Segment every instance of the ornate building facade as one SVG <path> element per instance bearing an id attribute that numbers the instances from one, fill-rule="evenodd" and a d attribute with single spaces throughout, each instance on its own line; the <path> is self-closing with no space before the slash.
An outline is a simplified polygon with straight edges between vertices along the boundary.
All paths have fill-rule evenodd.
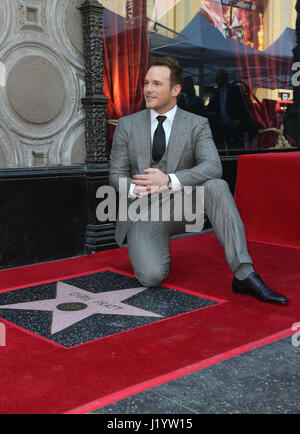
<path id="1" fill-rule="evenodd" d="M 300 113 L 299 89 L 292 89 L 290 71 L 293 61 L 299 61 L 299 35 L 296 41 L 296 0 L 100 0 L 0 0 L 0 196 L 2 205 L 0 209 L 0 268 L 16 266 L 80 255 L 115 247 L 113 222 L 99 222 L 96 217 L 97 189 L 108 183 L 109 153 L 114 127 L 121 116 L 143 109 L 143 83 L 149 57 L 157 55 L 176 55 L 183 63 L 185 75 L 192 80 L 192 92 L 201 106 L 201 115 L 206 115 L 204 104 L 205 97 L 213 92 L 215 75 L 218 68 L 225 67 L 240 85 L 244 79 L 248 85 L 242 89 L 245 103 L 255 125 L 255 132 L 250 141 L 248 131 L 239 147 L 231 149 L 230 145 L 220 151 L 224 167 L 224 175 L 233 189 L 237 159 L 241 153 L 294 150 L 300 145 L 299 117 Z M 279 100 L 284 93 L 288 94 L 289 103 Z M 289 116 L 284 117 L 287 107 L 291 108 Z M 300 33 L 298 16 L 297 32 Z M 299 0 L 297 10 L 300 15 Z"/>

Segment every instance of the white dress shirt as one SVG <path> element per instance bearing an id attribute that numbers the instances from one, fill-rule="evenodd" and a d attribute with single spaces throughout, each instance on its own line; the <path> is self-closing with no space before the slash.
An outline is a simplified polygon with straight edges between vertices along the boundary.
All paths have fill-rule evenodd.
<path id="1" fill-rule="evenodd" d="M 166 116 L 166 118 L 162 125 L 164 129 L 166 140 L 166 149 L 168 146 L 169 141 L 173 122 L 177 109 L 177 105 L 175 105 L 170 111 L 164 114 L 159 114 L 154 110 L 150 108 L 151 126 L 151 143 L 153 143 L 153 139 L 155 131 L 158 125 L 157 116 Z M 182 187 L 180 182 L 175 174 L 169 174 L 172 182 L 172 191 L 179 191 Z M 130 197 L 136 197 L 133 191 L 136 184 L 131 184 L 129 192 Z"/>

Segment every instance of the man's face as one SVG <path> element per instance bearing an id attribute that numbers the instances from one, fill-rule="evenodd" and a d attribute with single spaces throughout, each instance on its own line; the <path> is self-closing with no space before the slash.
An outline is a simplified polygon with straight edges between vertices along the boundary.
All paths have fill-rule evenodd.
<path id="1" fill-rule="evenodd" d="M 181 85 L 175 85 L 171 90 L 170 85 L 170 74 L 171 72 L 169 68 L 165 66 L 152 66 L 147 73 L 144 84 L 144 95 L 146 103 L 146 107 L 150 109 L 154 109 L 157 113 L 162 114 L 166 113 L 170 110 L 176 105 L 177 101 L 177 97 L 181 90 Z"/>

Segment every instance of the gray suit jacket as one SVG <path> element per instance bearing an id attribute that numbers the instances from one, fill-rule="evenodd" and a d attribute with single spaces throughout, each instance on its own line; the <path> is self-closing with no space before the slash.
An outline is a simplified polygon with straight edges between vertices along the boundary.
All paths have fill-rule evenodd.
<path id="1" fill-rule="evenodd" d="M 207 119 L 182 110 L 178 107 L 173 123 L 168 146 L 167 170 L 168 174 L 174 173 L 183 186 L 194 186 L 203 184 L 206 180 L 222 177 L 222 168 L 218 152 L 214 143 Z M 146 110 L 121 118 L 115 131 L 110 160 L 110 184 L 119 192 L 119 179 L 125 179 L 127 184 L 126 196 L 134 175 L 144 173 L 144 170 L 151 166 L 151 131 L 150 110 Z M 118 244 L 122 245 L 131 222 L 117 221 L 115 238 Z"/>

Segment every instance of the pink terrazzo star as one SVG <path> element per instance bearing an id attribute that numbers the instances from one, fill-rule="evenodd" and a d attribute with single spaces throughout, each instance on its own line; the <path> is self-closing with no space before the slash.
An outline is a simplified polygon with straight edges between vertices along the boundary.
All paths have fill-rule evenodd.
<path id="1" fill-rule="evenodd" d="M 136 307 L 125 304 L 123 301 L 147 289 L 146 287 L 133 288 L 110 291 L 95 294 L 59 281 L 57 284 L 57 293 L 55 299 L 26 302 L 15 304 L 0 306 L 1 309 L 27 310 L 46 311 L 52 311 L 51 336 L 78 322 L 94 314 L 125 315 L 132 316 L 155 317 L 162 317 L 162 316 Z"/>

